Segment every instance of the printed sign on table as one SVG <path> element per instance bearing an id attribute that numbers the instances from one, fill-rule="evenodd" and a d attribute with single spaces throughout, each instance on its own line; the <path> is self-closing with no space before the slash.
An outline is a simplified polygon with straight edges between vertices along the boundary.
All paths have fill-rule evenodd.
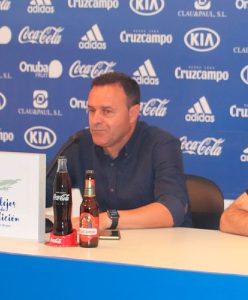
<path id="1" fill-rule="evenodd" d="M 4 237 L 26 239 L 30 240 L 43 241 L 44 239 L 45 227 L 45 184 L 46 162 L 46 158 L 45 154 L 6 152 L 0 152 L 0 236 Z"/>

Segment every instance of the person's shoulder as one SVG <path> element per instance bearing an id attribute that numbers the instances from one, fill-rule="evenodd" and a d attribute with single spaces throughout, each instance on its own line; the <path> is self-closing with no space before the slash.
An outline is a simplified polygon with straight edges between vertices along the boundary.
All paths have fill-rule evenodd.
<path id="1" fill-rule="evenodd" d="M 144 122 L 140 122 L 141 130 L 143 132 L 144 136 L 150 140 L 155 140 L 167 142 L 168 141 L 174 140 L 178 140 L 178 138 L 174 135 L 168 131 L 166 130 L 153 125 L 150 125 Z"/>
<path id="2" fill-rule="evenodd" d="M 91 147 L 93 144 L 92 138 L 90 132 L 88 128 L 87 128 L 80 130 L 76 132 L 72 135 L 71 134 L 70 140 L 73 141 L 73 149 L 77 151 L 80 149 L 91 149 Z"/>
<path id="3" fill-rule="evenodd" d="M 74 136 L 76 136 L 76 137 L 79 141 L 81 143 L 90 143 L 91 145 L 92 141 L 92 138 L 90 133 L 89 128 L 84 128 L 86 129 L 83 129 L 75 133 Z"/>

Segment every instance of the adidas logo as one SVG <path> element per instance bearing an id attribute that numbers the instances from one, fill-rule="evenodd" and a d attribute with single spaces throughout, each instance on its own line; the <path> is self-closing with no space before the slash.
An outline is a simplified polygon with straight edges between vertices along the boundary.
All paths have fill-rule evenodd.
<path id="1" fill-rule="evenodd" d="M 136 80 L 138 84 L 149 85 L 158 85 L 159 83 L 159 78 L 158 78 L 151 62 L 150 59 L 147 59 L 138 69 L 138 70 L 133 73 L 133 79 L 135 79 Z"/>
<path id="2" fill-rule="evenodd" d="M 0 11 L 6 11 L 10 10 L 11 6 L 11 1 L 7 0 L 4 0 L 0 1 Z"/>
<path id="3" fill-rule="evenodd" d="M 55 10 L 53 5 L 52 4 L 51 0 L 31 0 L 28 7 L 27 8 L 28 13 L 38 13 L 49 14 L 53 14 Z"/>
<path id="4" fill-rule="evenodd" d="M 248 148 L 247 148 L 243 150 L 243 152 L 240 157 L 241 162 L 248 162 Z"/>
<path id="5" fill-rule="evenodd" d="M 79 43 L 79 48 L 82 49 L 104 50 L 107 48 L 100 30 L 97 24 L 96 24 L 92 26 L 91 29 L 87 31 L 85 35 L 83 35 Z"/>
<path id="6" fill-rule="evenodd" d="M 52 5 L 51 0 L 31 0 L 30 3 L 30 5 L 47 6 L 51 6 Z"/>
<path id="7" fill-rule="evenodd" d="M 212 111 L 208 103 L 206 98 L 203 96 L 188 110 L 188 114 L 185 115 L 185 120 L 188 122 L 206 122 L 211 123 L 215 122 L 215 117 L 212 113 Z"/>

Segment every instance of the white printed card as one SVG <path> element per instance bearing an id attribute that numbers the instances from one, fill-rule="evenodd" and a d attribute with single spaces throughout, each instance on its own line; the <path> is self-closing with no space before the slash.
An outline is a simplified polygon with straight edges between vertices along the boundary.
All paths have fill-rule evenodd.
<path id="1" fill-rule="evenodd" d="M 46 158 L 45 154 L 6 152 L 0 152 L 0 236 L 5 237 L 40 241 L 44 241 L 45 233 L 45 200 Z"/>

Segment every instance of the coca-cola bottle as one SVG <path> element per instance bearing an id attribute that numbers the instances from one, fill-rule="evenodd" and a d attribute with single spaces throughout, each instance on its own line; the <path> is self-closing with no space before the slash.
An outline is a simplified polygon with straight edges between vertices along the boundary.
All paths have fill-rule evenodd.
<path id="1" fill-rule="evenodd" d="M 63 236 L 71 233 L 72 231 L 71 215 L 72 207 L 71 184 L 70 178 L 67 169 L 67 160 L 65 156 L 59 156 L 58 161 L 57 172 L 54 180 L 53 189 L 53 207 L 54 217 L 53 234 Z"/>
<path id="2" fill-rule="evenodd" d="M 99 234 L 99 210 L 98 205 L 96 201 L 95 187 L 94 170 L 86 170 L 85 180 L 85 184 L 83 200 L 80 206 L 80 219 L 79 242 L 81 247 L 89 248 L 98 246 Z"/>

